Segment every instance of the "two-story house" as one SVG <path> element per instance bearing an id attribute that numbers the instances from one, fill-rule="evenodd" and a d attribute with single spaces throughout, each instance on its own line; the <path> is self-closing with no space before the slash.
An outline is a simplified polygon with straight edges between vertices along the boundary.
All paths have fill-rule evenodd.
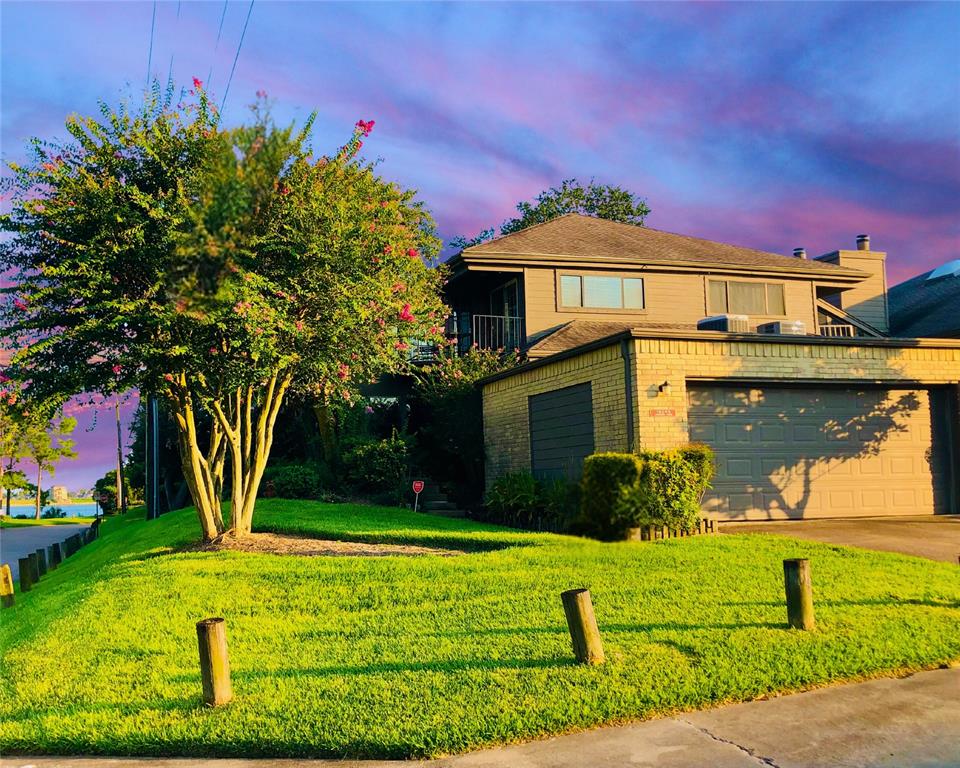
<path id="1" fill-rule="evenodd" d="M 859 236 L 856 248 L 808 258 L 801 248 L 791 257 L 572 214 L 466 249 L 452 260 L 448 294 L 461 344 L 524 349 L 527 363 L 483 382 L 488 484 L 507 471 L 529 470 L 538 475 L 578 475 L 584 457 L 595 451 L 670 447 L 691 441 L 707 442 L 716 450 L 718 472 L 704 508 L 717 519 L 741 519 L 960 512 L 960 429 L 957 416 L 960 387 L 960 345 L 957 341 L 888 338 L 885 253 L 871 250 L 868 236 Z"/>

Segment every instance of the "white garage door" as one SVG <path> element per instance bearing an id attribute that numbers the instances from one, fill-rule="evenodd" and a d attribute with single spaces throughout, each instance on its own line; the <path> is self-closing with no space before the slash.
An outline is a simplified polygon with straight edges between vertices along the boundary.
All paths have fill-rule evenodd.
<path id="1" fill-rule="evenodd" d="M 719 519 L 778 519 L 891 515 L 921 515 L 947 511 L 948 476 L 944 442 L 935 421 L 931 422 L 931 392 L 925 389 L 899 390 L 692 384 L 688 384 L 688 413 L 691 440 L 707 443 L 716 450 L 717 474 L 703 508 Z"/>

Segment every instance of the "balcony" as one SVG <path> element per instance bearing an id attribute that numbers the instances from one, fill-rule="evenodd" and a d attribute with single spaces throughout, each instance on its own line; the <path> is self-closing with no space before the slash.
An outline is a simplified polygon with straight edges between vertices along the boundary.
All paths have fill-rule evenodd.
<path id="1" fill-rule="evenodd" d="M 857 336 L 855 327 L 850 324 L 821 324 L 819 327 L 819 332 L 821 336 L 830 337 L 853 337 Z"/>
<path id="2" fill-rule="evenodd" d="M 483 349 L 500 349 L 511 350 L 521 347 L 524 341 L 523 326 L 523 318 L 509 316 L 476 314 L 470 315 L 461 314 L 458 318 L 457 338 L 459 351 L 463 352 L 473 345 Z"/>

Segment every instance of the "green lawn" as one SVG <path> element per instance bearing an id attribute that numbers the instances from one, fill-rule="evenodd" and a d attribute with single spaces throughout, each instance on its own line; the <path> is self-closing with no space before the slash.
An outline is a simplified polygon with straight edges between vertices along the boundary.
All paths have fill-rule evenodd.
<path id="1" fill-rule="evenodd" d="M 0 529 L 7 528 L 13 528 L 27 526 L 63 525 L 84 523 L 88 524 L 93 522 L 93 518 L 89 517 L 42 518 L 39 520 L 32 518 L 27 519 L 3 516 L 0 519 Z"/>
<path id="2" fill-rule="evenodd" d="M 181 511 L 149 523 L 133 517 L 106 519 L 101 538 L 83 549 L 0 616 L 0 753 L 400 757 L 434 755 L 862 677 L 931 666 L 960 657 L 960 570 L 954 565 L 765 536 L 706 536 L 652 543 L 604 544 L 560 536 L 528 534 L 383 508 L 269 500 L 259 503 L 257 527 L 353 539 L 436 544 L 473 550 L 462 557 L 300 558 L 233 553 L 169 553 L 194 538 L 199 528 L 191 512 Z M 194 623 L 215 614 L 227 618 L 236 702 L 220 710 L 202 708 Z M 558 593 L 580 585 L 591 588 L 609 662 L 595 669 L 574 665 Z M 781 560 L 797 556 L 811 557 L 819 630 L 810 634 L 786 629 Z"/>

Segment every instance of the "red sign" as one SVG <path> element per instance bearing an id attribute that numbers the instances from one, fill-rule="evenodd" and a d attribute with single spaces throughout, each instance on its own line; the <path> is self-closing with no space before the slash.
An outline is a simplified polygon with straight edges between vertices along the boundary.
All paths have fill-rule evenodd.
<path id="1" fill-rule="evenodd" d="M 412 488 L 414 493 L 418 494 L 422 492 L 425 486 L 424 481 L 420 480 L 415 480 L 412 484 Z"/>
<path id="2" fill-rule="evenodd" d="M 672 417 L 676 415 L 676 408 L 655 408 L 654 409 L 650 409 L 649 414 L 652 417 Z"/>

